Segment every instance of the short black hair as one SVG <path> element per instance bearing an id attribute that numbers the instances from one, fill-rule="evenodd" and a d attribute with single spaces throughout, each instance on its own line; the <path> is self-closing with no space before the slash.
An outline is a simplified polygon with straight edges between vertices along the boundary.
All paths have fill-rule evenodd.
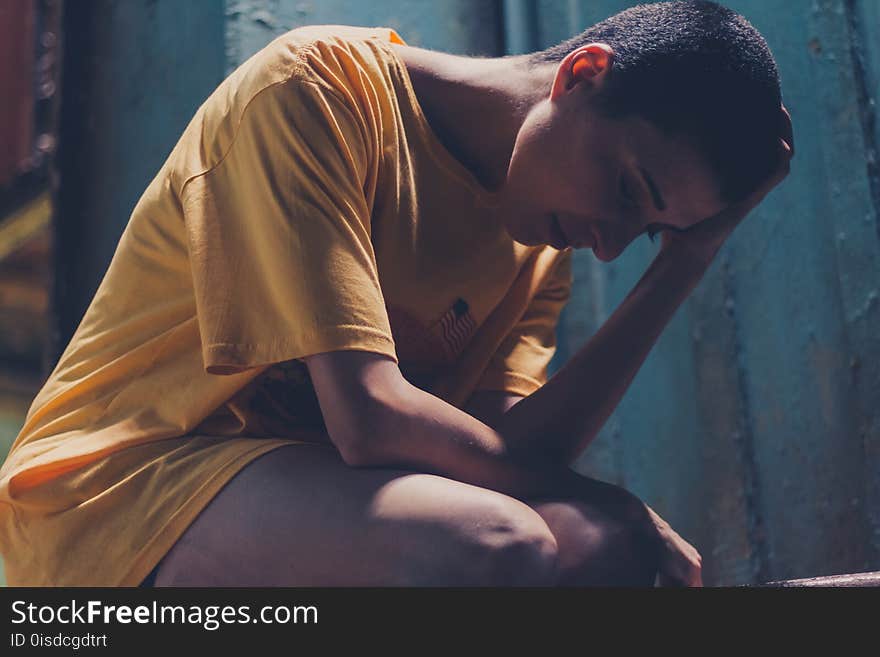
<path id="1" fill-rule="evenodd" d="M 766 41 L 744 17 L 721 5 L 705 0 L 681 0 L 634 6 L 600 22 L 580 34 L 546 50 L 529 55 L 531 64 L 558 63 L 574 49 L 592 42 L 606 42 L 616 53 L 605 89 L 596 100 L 601 113 L 609 117 L 637 116 L 648 120 L 667 135 L 690 138 L 709 163 L 718 178 L 723 202 L 731 203 L 743 199 L 770 174 L 778 162 L 778 140 L 782 134 L 781 93 L 777 67 Z"/>

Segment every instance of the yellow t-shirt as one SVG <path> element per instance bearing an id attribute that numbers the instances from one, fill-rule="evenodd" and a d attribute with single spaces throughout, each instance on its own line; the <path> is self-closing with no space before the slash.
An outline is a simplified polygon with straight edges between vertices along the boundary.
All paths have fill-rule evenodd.
<path id="1" fill-rule="evenodd" d="M 11 585 L 138 585 L 221 487 L 248 462 L 271 449 L 297 442 L 329 443 L 303 356 L 339 349 L 369 350 L 394 358 L 409 381 L 460 407 L 477 389 L 498 389 L 527 396 L 546 381 L 546 367 L 555 349 L 555 325 L 572 286 L 570 252 L 514 243 L 493 211 L 495 200 L 437 140 L 419 106 L 405 67 L 389 44 L 402 41 L 393 30 L 322 26 L 297 29 L 281 36 L 238 68 L 202 105 L 135 208 L 103 280 L 78 329 L 34 402 L 0 473 L 0 546 Z"/>

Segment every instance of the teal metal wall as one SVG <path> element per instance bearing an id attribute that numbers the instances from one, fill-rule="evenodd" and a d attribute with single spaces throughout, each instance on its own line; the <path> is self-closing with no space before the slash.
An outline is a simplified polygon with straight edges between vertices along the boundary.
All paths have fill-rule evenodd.
<path id="1" fill-rule="evenodd" d="M 290 29 L 309 24 L 340 24 L 362 26 L 381 26 L 395 28 L 410 45 L 470 55 L 496 55 L 502 52 L 502 29 L 499 19 L 498 3 L 493 0 L 445 0 L 438 2 L 427 0 L 382 0 L 370 2 L 353 0 L 226 0 L 227 67 L 229 72 L 273 38 Z"/>
<path id="2" fill-rule="evenodd" d="M 798 155 L 788 180 L 738 229 L 660 339 L 614 415 L 576 466 L 579 470 L 629 487 L 653 506 L 702 552 L 707 584 L 732 584 L 880 569 L 880 183 L 876 153 L 880 124 L 873 104 L 880 93 L 880 4 L 875 0 L 730 0 L 765 36 L 780 65 L 785 102 L 793 117 Z M 329 23 L 394 26 L 410 44 L 481 56 L 524 51 L 554 43 L 633 3 L 620 0 L 448 0 L 385 0 L 366 4 L 352 0 L 234 0 L 190 3 L 104 0 L 77 6 L 67 28 L 82 30 L 65 52 L 74 74 L 64 86 L 69 110 L 63 115 L 61 236 L 68 253 L 61 265 L 60 307 L 62 348 L 98 283 L 132 207 L 199 103 L 222 77 L 277 34 L 303 24 Z M 641 275 L 657 248 L 645 239 L 636 243 L 615 263 L 601 264 L 588 251 L 575 254 L 575 293 L 561 321 L 556 367 L 584 344 Z"/>
<path id="3" fill-rule="evenodd" d="M 196 109 L 224 77 L 224 14 L 222 0 L 185 2 L 136 0 L 94 0 L 64 3 L 62 30 L 63 48 L 58 167 L 59 171 L 58 208 L 54 229 L 57 245 L 53 306 L 56 315 L 50 361 L 54 365 L 78 325 L 101 280 L 136 201 L 168 155 Z"/>

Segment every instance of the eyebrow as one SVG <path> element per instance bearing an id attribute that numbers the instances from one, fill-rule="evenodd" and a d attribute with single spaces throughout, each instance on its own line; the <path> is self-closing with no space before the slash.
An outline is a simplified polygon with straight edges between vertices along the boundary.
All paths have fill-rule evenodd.
<path id="1" fill-rule="evenodd" d="M 664 211 L 666 208 L 665 202 L 659 190 L 651 177 L 646 170 L 639 166 L 638 169 L 650 190 L 655 207 L 660 211 Z"/>

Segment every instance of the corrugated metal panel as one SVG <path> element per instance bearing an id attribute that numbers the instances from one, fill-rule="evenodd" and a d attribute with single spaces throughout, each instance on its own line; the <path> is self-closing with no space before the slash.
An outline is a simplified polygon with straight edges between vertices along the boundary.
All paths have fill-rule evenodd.
<path id="1" fill-rule="evenodd" d="M 855 84 L 846 11 L 841 1 L 797 5 L 751 1 L 732 3 L 765 35 L 779 62 L 785 101 L 792 111 L 798 142 L 798 161 L 789 179 L 741 228 L 730 244 L 738 299 L 735 316 L 742 336 L 741 355 L 751 409 L 755 462 L 761 493 L 760 510 L 766 535 L 766 575 L 779 579 L 870 569 L 876 563 L 865 521 L 863 442 L 857 427 L 868 408 L 860 409 L 858 386 L 854 377 L 852 331 L 880 335 L 879 314 L 869 306 L 880 277 L 880 255 L 865 162 L 866 151 Z M 873 358 L 880 356 L 875 341 Z"/>
<path id="2" fill-rule="evenodd" d="M 865 305 L 857 307 L 848 333 L 854 354 L 851 362 L 860 403 L 858 430 L 864 445 L 864 504 L 870 529 L 875 564 L 880 554 L 880 357 L 880 331 L 878 325 L 878 288 L 880 284 L 876 256 L 876 242 L 874 242 L 874 258 L 860 274 L 870 287 L 862 292 Z M 873 206 L 873 218 L 868 211 L 861 218 L 861 230 L 870 244 L 874 239 L 870 229 L 873 222 L 876 236 L 880 236 L 880 106 L 880 3 L 875 0 L 847 0 L 847 5 L 857 90 L 866 150 L 865 164 Z"/>

